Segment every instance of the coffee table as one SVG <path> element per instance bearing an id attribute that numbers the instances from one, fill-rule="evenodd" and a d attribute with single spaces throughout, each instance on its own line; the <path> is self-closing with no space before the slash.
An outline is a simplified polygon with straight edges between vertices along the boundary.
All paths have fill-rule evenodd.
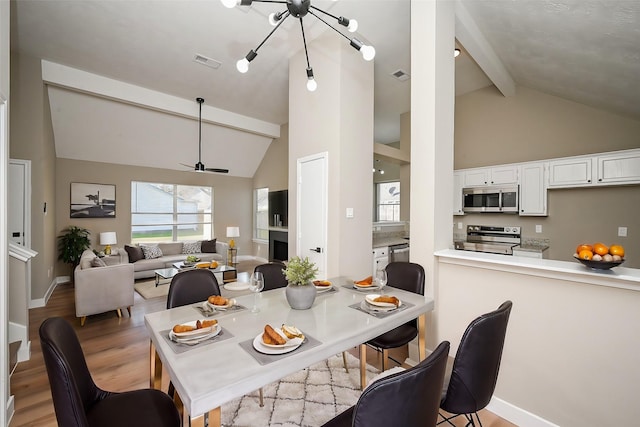
<path id="1" fill-rule="evenodd" d="M 161 279 L 172 279 L 179 271 L 178 269 L 171 267 L 173 268 L 167 268 L 154 270 L 155 276 L 155 284 L 156 288 L 158 286 Z"/>
<path id="2" fill-rule="evenodd" d="M 226 283 L 238 280 L 237 279 L 237 269 L 231 266 L 219 264 L 217 268 L 209 268 L 209 270 L 216 274 L 220 275 L 222 278 L 222 283 Z M 192 265 L 185 266 L 183 261 L 172 264 L 174 268 L 178 270 L 173 275 L 177 274 L 178 271 L 183 270 L 192 269 L 197 268 Z"/>

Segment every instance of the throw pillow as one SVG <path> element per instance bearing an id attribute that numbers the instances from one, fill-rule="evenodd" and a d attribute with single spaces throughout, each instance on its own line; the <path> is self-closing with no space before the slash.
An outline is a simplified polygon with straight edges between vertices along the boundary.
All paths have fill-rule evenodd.
<path id="1" fill-rule="evenodd" d="M 128 255 L 130 264 L 131 263 L 133 263 L 137 261 L 145 258 L 142 248 L 138 246 L 135 246 L 125 245 L 125 249 Z"/>
<path id="2" fill-rule="evenodd" d="M 91 264 L 92 267 L 106 267 L 106 263 L 100 258 L 98 257 L 96 257 L 92 259 Z"/>
<path id="3" fill-rule="evenodd" d="M 200 253 L 201 251 L 201 243 L 200 241 L 197 241 L 193 242 L 183 242 L 183 248 L 182 253 L 185 254 L 193 254 Z"/>
<path id="4" fill-rule="evenodd" d="M 212 240 L 206 240 L 201 242 L 201 252 L 204 253 L 216 253 L 216 242 L 217 238 Z"/>
<path id="5" fill-rule="evenodd" d="M 151 259 L 158 258 L 163 256 L 163 254 L 161 250 L 158 245 L 140 245 L 144 254 L 144 258 L 147 259 Z"/>

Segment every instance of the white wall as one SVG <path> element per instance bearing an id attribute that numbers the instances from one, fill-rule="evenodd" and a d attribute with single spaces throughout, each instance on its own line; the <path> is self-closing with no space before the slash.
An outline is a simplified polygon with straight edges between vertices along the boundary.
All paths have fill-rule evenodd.
<path id="1" fill-rule="evenodd" d="M 640 370 L 637 365 L 640 340 L 636 325 L 640 324 L 640 292 L 535 276 L 442 263 L 438 265 L 439 296 L 436 302 L 438 314 L 437 340 L 450 340 L 453 354 L 468 323 L 480 314 L 495 310 L 504 300 L 511 300 L 513 304 L 495 396 L 509 403 L 560 426 L 582 426 L 637 425 L 640 417 L 640 408 L 635 401 L 640 393 Z"/>

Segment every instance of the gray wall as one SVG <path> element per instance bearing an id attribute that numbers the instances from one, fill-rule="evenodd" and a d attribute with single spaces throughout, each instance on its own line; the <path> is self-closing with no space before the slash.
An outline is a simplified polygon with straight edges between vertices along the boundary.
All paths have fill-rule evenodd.
<path id="1" fill-rule="evenodd" d="M 477 167 L 635 148 L 640 147 L 640 121 L 609 113 L 519 86 L 516 97 L 505 98 L 493 86 L 456 98 L 455 169 Z M 463 232 L 467 224 L 508 225 L 521 225 L 523 237 L 550 239 L 549 258 L 571 261 L 576 246 L 581 243 L 594 243 L 600 241 L 606 244 L 620 243 L 626 248 L 625 267 L 640 268 L 640 185 L 597 188 L 548 190 L 548 217 L 527 217 L 499 214 L 476 214 L 454 217 L 454 223 L 462 223 L 462 230 L 454 229 L 454 233 Z M 617 237 L 618 226 L 628 226 L 628 237 Z M 542 233 L 535 233 L 535 224 L 542 225 Z"/>

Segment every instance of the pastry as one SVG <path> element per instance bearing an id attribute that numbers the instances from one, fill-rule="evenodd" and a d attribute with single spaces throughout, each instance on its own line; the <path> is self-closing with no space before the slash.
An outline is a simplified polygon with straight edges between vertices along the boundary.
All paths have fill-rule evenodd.
<path id="1" fill-rule="evenodd" d="M 284 345 L 286 342 L 284 338 L 269 325 L 265 325 L 264 332 L 262 337 L 264 344 L 277 345 Z"/>
<path id="2" fill-rule="evenodd" d="M 389 303 L 393 304 L 397 307 L 399 306 L 399 302 L 400 302 L 398 298 L 394 296 L 384 295 L 382 295 L 372 300 L 376 302 Z"/>
<path id="3" fill-rule="evenodd" d="M 208 298 L 208 302 L 213 305 L 220 306 L 224 306 L 228 305 L 229 301 L 230 300 L 226 298 L 218 295 L 213 295 L 215 296 L 211 296 Z"/>
<path id="4" fill-rule="evenodd" d="M 355 284 L 359 286 L 372 286 L 373 278 L 372 276 L 368 276 L 368 277 L 362 280 L 358 281 L 354 281 Z"/>
<path id="5" fill-rule="evenodd" d="M 206 328 L 212 327 L 213 326 L 217 324 L 217 320 L 213 319 L 211 320 L 201 320 L 203 321 L 198 320 L 196 324 L 197 329 Z"/>
<path id="6" fill-rule="evenodd" d="M 173 328 L 173 332 L 176 333 L 181 333 L 188 332 L 196 330 L 196 327 L 188 325 L 175 325 Z"/>
<path id="7" fill-rule="evenodd" d="M 304 336 L 300 330 L 294 326 L 291 326 L 283 324 L 281 328 L 281 329 L 286 336 L 290 339 L 299 338 L 304 338 Z"/>
<path id="8" fill-rule="evenodd" d="M 317 280 L 312 282 L 315 284 L 313 285 L 318 286 L 322 286 L 324 287 L 331 286 L 331 282 L 324 280 Z"/>

